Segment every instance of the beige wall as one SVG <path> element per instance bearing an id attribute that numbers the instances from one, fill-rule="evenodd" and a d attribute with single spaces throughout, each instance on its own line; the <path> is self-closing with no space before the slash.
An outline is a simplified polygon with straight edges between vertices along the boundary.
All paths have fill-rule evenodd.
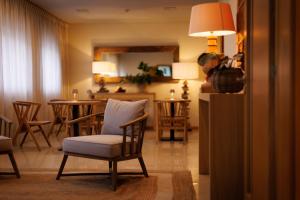
<path id="1" fill-rule="evenodd" d="M 179 22 L 177 23 L 121 23 L 107 24 L 103 23 L 91 24 L 76 24 L 70 25 L 69 36 L 70 46 L 69 95 L 71 92 L 72 88 L 78 88 L 80 98 L 87 98 L 86 90 L 91 89 L 95 92 L 98 88 L 98 85 L 93 84 L 91 63 L 93 59 L 93 46 L 107 46 L 112 45 L 116 46 L 135 45 L 171 45 L 178 44 L 180 47 L 180 62 L 195 62 L 200 54 L 206 50 L 207 40 L 204 38 L 193 38 L 188 36 L 188 22 Z M 198 126 L 198 97 L 201 80 L 189 80 L 191 105 L 191 122 L 192 126 Z M 178 84 L 162 83 L 154 83 L 147 88 L 147 92 L 155 92 L 157 99 L 161 99 L 169 97 L 169 91 L 174 88 L 179 98 L 182 90 L 181 87 L 182 81 Z M 137 90 L 135 85 L 124 85 L 128 92 L 133 92 Z M 107 87 L 112 90 L 117 86 L 115 85 L 111 85 Z M 204 80 L 204 76 L 201 72 L 200 79 Z"/>

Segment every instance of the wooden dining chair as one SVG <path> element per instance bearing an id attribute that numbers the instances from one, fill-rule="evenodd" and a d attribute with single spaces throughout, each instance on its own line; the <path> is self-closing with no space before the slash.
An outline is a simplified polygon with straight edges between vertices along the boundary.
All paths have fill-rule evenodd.
<path id="1" fill-rule="evenodd" d="M 20 174 L 14 156 L 12 149 L 12 139 L 10 138 L 11 136 L 12 126 L 13 122 L 9 119 L 4 116 L 0 115 L 0 155 L 8 155 L 9 158 L 11 162 L 14 172 L 0 172 L 0 175 L 16 175 L 17 178 L 20 178 Z"/>
<path id="2" fill-rule="evenodd" d="M 61 133 L 62 129 L 65 124 L 65 120 L 67 119 L 70 112 L 70 109 L 68 105 L 64 104 L 49 104 L 51 105 L 54 117 L 53 121 L 51 122 L 51 126 L 47 137 L 49 138 L 53 133 L 55 126 L 58 126 L 58 128 L 56 132 L 56 136 L 57 136 Z M 51 102 L 49 103 L 56 101 L 65 101 L 67 100 L 57 99 L 53 99 L 49 101 Z"/>
<path id="3" fill-rule="evenodd" d="M 179 130 L 183 131 L 184 136 L 183 140 L 185 144 L 188 140 L 188 105 L 190 101 L 188 100 L 157 100 L 156 102 L 155 100 L 156 108 L 156 129 L 157 141 L 160 141 L 164 130 L 175 130 L 173 131 Z"/>
<path id="4" fill-rule="evenodd" d="M 40 103 L 30 102 L 21 101 L 17 101 L 12 103 L 18 120 L 18 126 L 16 130 L 16 133 L 13 140 L 15 145 L 19 135 L 22 133 L 25 133 L 20 145 L 22 147 L 28 135 L 29 134 L 32 138 L 36 146 L 39 151 L 41 150 L 40 146 L 35 136 L 35 133 L 40 132 L 44 138 L 50 148 L 51 146 L 50 142 L 48 139 L 42 127 L 44 125 L 50 124 L 52 122 L 48 121 L 39 121 L 37 118 L 38 113 L 40 109 L 41 105 Z"/>
<path id="5" fill-rule="evenodd" d="M 79 123 L 80 128 L 80 132 L 84 132 L 87 134 L 98 134 L 101 130 L 102 121 L 97 121 L 96 116 L 94 116 L 88 121 L 84 121 Z M 84 117 L 90 115 L 97 112 L 98 113 L 102 113 L 104 112 L 107 101 L 108 100 L 101 100 L 101 102 L 96 104 L 84 104 L 80 105 L 80 117 Z M 89 129 L 91 130 L 88 130 Z"/>

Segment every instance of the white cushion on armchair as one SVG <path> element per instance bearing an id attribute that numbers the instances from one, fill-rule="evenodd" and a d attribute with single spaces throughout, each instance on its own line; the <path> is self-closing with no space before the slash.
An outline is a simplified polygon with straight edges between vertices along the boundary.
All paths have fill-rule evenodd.
<path id="1" fill-rule="evenodd" d="M 66 138 L 64 139 L 63 146 L 63 151 L 66 152 L 75 153 L 85 155 L 91 155 L 100 157 L 111 158 L 115 157 L 120 156 L 122 152 L 123 136 L 119 135 L 90 135 L 88 136 L 72 137 Z M 130 147 L 130 143 L 131 139 L 130 137 L 126 137 L 126 153 L 129 153 Z"/>
<path id="2" fill-rule="evenodd" d="M 144 113 L 145 106 L 147 102 L 147 100 L 132 101 L 123 101 L 111 99 L 108 99 L 108 101 L 105 109 L 103 126 L 101 132 L 101 134 L 110 135 L 123 135 L 123 130 L 119 127 L 122 125 L 143 115 Z"/>

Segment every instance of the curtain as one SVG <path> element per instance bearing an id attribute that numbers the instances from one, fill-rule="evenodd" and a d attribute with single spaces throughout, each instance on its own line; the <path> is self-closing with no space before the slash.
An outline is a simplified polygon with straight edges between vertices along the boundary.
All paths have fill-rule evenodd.
<path id="1" fill-rule="evenodd" d="M 66 90 L 66 86 L 64 76 L 66 74 L 67 58 L 67 24 L 34 5 L 26 0 L 0 0 L 0 113 L 6 116 L 15 119 L 12 105 L 12 101 L 21 100 L 38 102 L 42 103 L 41 117 L 49 119 L 50 110 L 47 102 L 53 98 L 63 98 Z"/>

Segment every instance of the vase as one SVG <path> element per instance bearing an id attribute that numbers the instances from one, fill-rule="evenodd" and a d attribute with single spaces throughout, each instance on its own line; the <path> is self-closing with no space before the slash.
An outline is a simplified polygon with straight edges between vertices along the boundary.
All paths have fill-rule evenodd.
<path id="1" fill-rule="evenodd" d="M 243 72 L 240 68 L 235 68 L 231 67 L 227 68 L 227 67 L 216 69 L 212 77 L 212 85 L 214 89 L 218 92 L 223 93 L 235 93 L 240 92 L 243 88 L 244 87 Z"/>

